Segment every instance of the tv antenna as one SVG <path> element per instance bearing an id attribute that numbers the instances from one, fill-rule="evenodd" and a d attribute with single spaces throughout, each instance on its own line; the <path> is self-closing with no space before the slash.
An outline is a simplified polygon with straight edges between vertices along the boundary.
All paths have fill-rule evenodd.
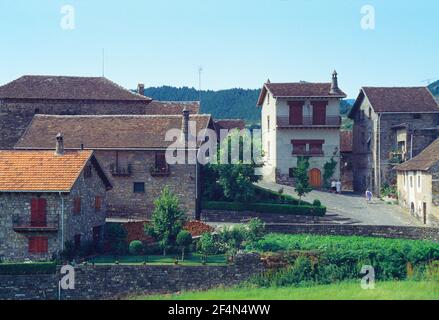
<path id="1" fill-rule="evenodd" d="M 198 68 L 199 84 L 199 100 L 201 103 L 201 94 L 202 76 L 203 68 L 201 66 Z"/>
<path id="2" fill-rule="evenodd" d="M 105 75 L 105 50 L 103 47 L 102 52 L 102 77 L 106 76 Z"/>

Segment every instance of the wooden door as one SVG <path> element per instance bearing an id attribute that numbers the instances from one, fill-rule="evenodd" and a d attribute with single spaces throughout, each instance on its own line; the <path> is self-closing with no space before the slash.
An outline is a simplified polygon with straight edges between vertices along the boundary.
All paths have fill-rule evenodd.
<path id="1" fill-rule="evenodd" d="M 423 206 L 423 222 L 425 226 L 427 223 L 427 205 L 424 201 Z"/>
<path id="2" fill-rule="evenodd" d="M 31 200 L 31 226 L 36 227 L 42 227 L 46 226 L 47 221 L 47 217 L 46 208 L 47 204 L 46 199 L 42 198 L 36 198 Z"/>
<path id="3" fill-rule="evenodd" d="M 314 188 L 320 188 L 321 186 L 321 172 L 319 169 L 313 168 L 315 169 L 310 170 L 309 175 L 310 185 Z"/>
<path id="4" fill-rule="evenodd" d="M 296 101 L 292 102 L 289 102 L 289 124 L 292 125 L 303 125 L 303 108 L 304 102 L 300 101 Z"/>
<path id="5" fill-rule="evenodd" d="M 312 102 L 313 108 L 313 125 L 325 125 L 326 123 L 326 110 L 327 102 L 325 101 L 319 101 L 317 102 Z"/>

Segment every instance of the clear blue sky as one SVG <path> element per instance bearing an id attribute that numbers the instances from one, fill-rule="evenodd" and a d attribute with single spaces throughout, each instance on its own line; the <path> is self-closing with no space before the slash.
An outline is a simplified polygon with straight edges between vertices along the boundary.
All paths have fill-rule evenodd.
<path id="1" fill-rule="evenodd" d="M 102 47 L 106 50 L 106 76 L 128 88 L 134 88 L 139 81 L 148 86 L 172 85 L 177 86 L 198 86 L 198 67 L 203 66 L 203 89 L 219 89 L 235 87 L 258 88 L 269 77 L 272 82 L 300 81 L 329 81 L 332 70 L 336 68 L 340 76 L 340 85 L 351 97 L 355 97 L 362 85 L 398 86 L 403 85 L 426 85 L 422 81 L 430 78 L 439 79 L 439 0 L 402 1 L 392 0 L 166 0 L 155 1 L 143 0 L 109 1 L 97 0 L 0 0 L 0 85 L 24 74 L 43 74 L 97 76 L 101 74 Z M 376 29 L 365 31 L 360 26 L 362 5 L 373 5 L 376 11 Z M 61 7 L 67 4 L 74 6 L 76 30 L 64 30 L 60 27 Z"/>

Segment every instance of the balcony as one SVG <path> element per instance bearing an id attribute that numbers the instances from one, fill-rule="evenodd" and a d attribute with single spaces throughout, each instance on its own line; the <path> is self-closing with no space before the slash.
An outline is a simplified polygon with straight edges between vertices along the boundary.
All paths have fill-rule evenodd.
<path id="1" fill-rule="evenodd" d="M 120 166 L 115 164 L 111 164 L 110 167 L 110 171 L 113 176 L 116 176 L 127 177 L 132 175 L 132 168 L 130 164 L 124 167 L 125 166 Z"/>
<path id="2" fill-rule="evenodd" d="M 18 233 L 51 233 L 58 232 L 59 226 L 59 220 L 58 216 L 42 221 L 37 221 L 33 220 L 29 217 L 22 217 L 14 214 L 12 221 L 12 226 L 14 231 Z"/>
<path id="3" fill-rule="evenodd" d="M 277 126 L 280 128 L 295 128 L 320 127 L 324 128 L 327 127 L 340 127 L 341 123 L 341 117 L 339 116 L 326 116 L 324 124 L 315 124 L 312 116 L 304 116 L 302 119 L 301 124 L 294 124 L 290 123 L 290 119 L 289 116 L 278 116 L 277 119 Z"/>
<path id="4" fill-rule="evenodd" d="M 388 163 L 391 165 L 398 165 L 406 161 L 406 153 L 400 150 L 396 150 L 389 153 L 389 159 Z"/>
<path id="5" fill-rule="evenodd" d="M 158 165 L 152 166 L 150 168 L 150 172 L 151 176 L 157 177 L 164 176 L 169 176 L 170 174 L 170 166 L 167 164 L 162 164 L 164 165 L 156 166 Z"/>

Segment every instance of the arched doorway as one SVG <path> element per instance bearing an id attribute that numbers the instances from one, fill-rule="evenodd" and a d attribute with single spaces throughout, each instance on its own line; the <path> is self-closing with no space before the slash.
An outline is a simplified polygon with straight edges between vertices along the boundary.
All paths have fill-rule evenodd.
<path id="1" fill-rule="evenodd" d="M 315 168 L 310 170 L 309 175 L 310 185 L 314 188 L 320 188 L 322 184 L 321 172 L 319 169 Z"/>

